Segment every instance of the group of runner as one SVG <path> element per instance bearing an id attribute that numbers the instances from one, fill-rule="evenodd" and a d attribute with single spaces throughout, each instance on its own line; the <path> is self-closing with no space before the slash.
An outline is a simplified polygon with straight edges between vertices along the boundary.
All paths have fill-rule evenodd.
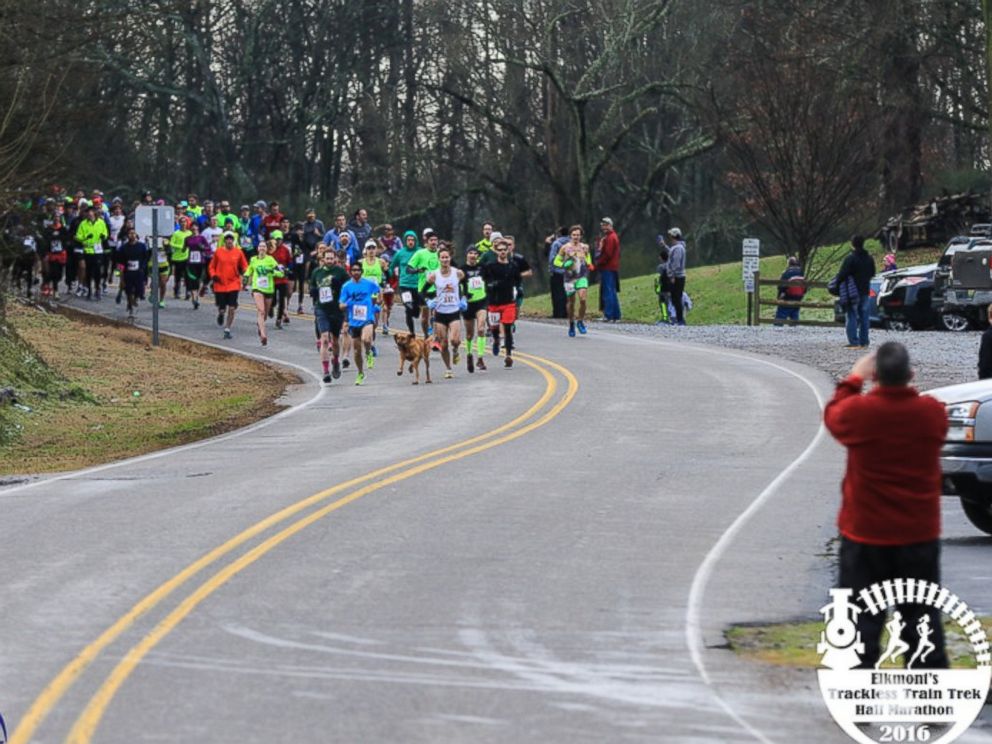
<path id="1" fill-rule="evenodd" d="M 338 378 L 353 356 L 359 386 L 376 361 L 376 333 L 389 334 L 395 297 L 400 299 L 407 333 L 421 332 L 443 359 L 446 378 L 453 377 L 464 344 L 467 371 L 484 370 L 487 334 L 492 340 L 493 355 L 503 353 L 505 367 L 512 368 L 515 324 L 523 295 L 521 282 L 533 273 L 526 259 L 515 251 L 514 238 L 497 233 L 491 223 L 483 224 L 481 240 L 468 246 L 457 260 L 454 246 L 428 228 L 419 235 L 408 229 L 400 239 L 390 224 L 373 229 L 365 209 L 356 210 L 350 223 L 344 214 L 336 214 L 334 226 L 327 230 L 312 209 L 296 224 L 282 213 L 278 203 L 259 201 L 232 213 L 229 202 L 201 202 L 192 194 L 175 205 L 175 221 L 171 234 L 154 247 L 134 230 L 134 209 L 127 213 L 119 197 L 106 202 L 99 191 L 88 198 L 81 192 L 74 197 L 44 200 L 35 233 L 27 223 L 20 226 L 26 249 L 30 247 L 41 274 L 42 296 L 58 298 L 63 281 L 66 294 L 98 302 L 118 276 L 116 302 L 126 302 L 130 318 L 143 300 L 153 297 L 164 308 L 171 279 L 173 299 L 188 302 L 194 311 L 212 291 L 224 338 L 230 338 L 242 291 L 249 292 L 256 310 L 257 333 L 262 346 L 268 343 L 267 320 L 274 318 L 276 329 L 289 324 L 293 297 L 302 316 L 305 294 L 312 299 L 316 339 L 325 383 Z M 165 205 L 145 193 L 140 203 Z M 157 264 L 159 282 L 151 287 Z"/>

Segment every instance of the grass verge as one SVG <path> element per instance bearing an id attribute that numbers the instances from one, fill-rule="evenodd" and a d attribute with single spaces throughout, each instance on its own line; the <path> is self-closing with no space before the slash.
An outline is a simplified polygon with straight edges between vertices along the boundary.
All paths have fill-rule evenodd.
<path id="1" fill-rule="evenodd" d="M 686 318 L 691 325 L 746 325 L 746 295 L 743 289 L 741 262 L 728 263 L 687 269 L 686 290 L 692 299 L 693 308 Z M 622 279 L 620 299 L 624 321 L 638 323 L 654 323 L 659 320 L 658 300 L 654 290 L 654 274 Z M 833 276 L 850 248 L 849 243 L 821 248 L 815 262 L 816 275 L 821 282 Z M 546 293 L 527 298 L 522 309 L 525 316 L 547 318 L 552 316 L 551 296 Z M 935 262 L 943 249 L 919 249 L 899 254 L 901 267 Z M 760 271 L 763 278 L 778 278 L 786 268 L 786 256 L 771 256 L 760 259 Z M 588 301 L 589 317 L 599 317 L 599 284 L 590 287 Z M 819 320 L 833 320 L 833 310 L 803 310 L 803 318 Z M 875 259 L 877 267 L 881 268 L 883 251 L 878 241 L 867 241 L 868 249 Z M 824 290 L 812 290 L 807 296 L 807 301 L 832 302 L 834 298 Z M 762 299 L 774 299 L 774 287 L 764 287 L 762 293 Z M 763 306 L 762 317 L 774 317 L 774 309 Z"/>
<path id="2" fill-rule="evenodd" d="M 59 315 L 13 303 L 9 304 L 7 320 L 15 333 L 0 336 L 0 381 L 16 390 L 18 406 L 0 405 L 0 430 L 5 438 L 0 454 L 0 475 L 66 471 L 116 460 L 224 433 L 274 414 L 283 407 L 277 401 L 289 385 L 301 382 L 293 373 L 249 359 L 165 336 L 159 348 L 151 347 L 149 332 L 81 316 Z"/>
<path id="3" fill-rule="evenodd" d="M 732 627 L 726 634 L 730 647 L 735 653 L 744 658 L 773 665 L 812 669 L 819 667 L 820 658 L 816 651 L 823 625 L 823 621 L 815 621 Z M 974 668 L 976 664 L 969 641 L 959 626 L 952 621 L 944 624 L 945 643 L 951 666 L 955 668 Z M 992 617 L 979 617 L 987 633 L 992 634 Z M 900 668 L 897 664 L 885 663 L 882 668 Z M 883 649 L 889 636 L 884 632 L 882 642 Z"/>

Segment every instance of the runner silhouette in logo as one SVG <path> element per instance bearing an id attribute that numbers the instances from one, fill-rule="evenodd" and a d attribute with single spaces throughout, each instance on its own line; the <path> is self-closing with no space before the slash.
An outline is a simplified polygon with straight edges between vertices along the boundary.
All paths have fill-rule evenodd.
<path id="1" fill-rule="evenodd" d="M 906 626 L 899 611 L 895 610 L 892 614 L 892 618 L 886 623 L 885 627 L 889 634 L 888 644 L 884 652 L 879 658 L 875 665 L 876 671 L 888 659 L 895 662 L 898 657 L 901 656 L 910 649 L 910 645 L 902 640 L 901 635 Z"/>
<path id="2" fill-rule="evenodd" d="M 911 669 L 918 658 L 921 663 L 925 663 L 927 656 L 937 648 L 930 638 L 934 631 L 930 624 L 930 617 L 927 615 L 922 615 L 918 622 L 916 628 L 919 639 L 917 648 L 906 667 Z"/>

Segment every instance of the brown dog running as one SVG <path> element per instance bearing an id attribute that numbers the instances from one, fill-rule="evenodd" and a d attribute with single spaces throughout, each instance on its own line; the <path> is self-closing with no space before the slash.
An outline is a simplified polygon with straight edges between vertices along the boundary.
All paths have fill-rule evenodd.
<path id="1" fill-rule="evenodd" d="M 430 354 L 432 337 L 422 339 L 404 331 L 394 332 L 394 339 L 400 354 L 400 364 L 397 375 L 402 377 L 404 365 L 409 363 L 409 371 L 415 374 L 415 379 L 411 384 L 418 385 L 420 380 L 420 361 L 424 362 L 426 377 L 426 383 L 431 383 L 429 358 Z"/>

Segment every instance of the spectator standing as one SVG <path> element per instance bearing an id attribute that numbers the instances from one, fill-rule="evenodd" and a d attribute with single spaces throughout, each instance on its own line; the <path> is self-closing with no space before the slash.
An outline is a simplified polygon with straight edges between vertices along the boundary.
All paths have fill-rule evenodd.
<path id="1" fill-rule="evenodd" d="M 979 351 L 978 374 L 979 379 L 987 379 L 992 378 L 992 304 L 987 308 L 987 315 L 990 325 L 982 334 Z"/>
<path id="2" fill-rule="evenodd" d="M 672 302 L 675 313 L 675 325 L 685 326 L 685 309 L 683 299 L 686 282 L 686 247 L 682 231 L 677 226 L 668 230 L 667 235 L 670 242 L 669 249 L 669 260 L 668 265 L 669 275 L 672 281 Z"/>
<path id="3" fill-rule="evenodd" d="M 565 289 L 565 269 L 555 265 L 555 261 L 562 247 L 570 242 L 569 231 L 564 226 L 560 226 L 557 231 L 546 238 L 545 242 L 549 247 L 548 262 L 550 281 L 550 290 L 552 302 L 552 318 L 564 318 L 568 316 L 567 307 L 567 297 Z"/>
<path id="4" fill-rule="evenodd" d="M 355 211 L 352 221 L 348 224 L 348 229 L 352 232 L 357 246 L 364 246 L 367 241 L 371 238 L 373 230 L 372 226 L 368 220 L 368 214 L 366 209 L 362 208 Z"/>
<path id="5" fill-rule="evenodd" d="M 864 236 L 856 235 L 851 238 L 852 250 L 844 260 L 836 278 L 839 287 L 844 287 L 849 277 L 853 282 L 856 294 L 846 299 L 845 303 L 847 319 L 846 328 L 848 343 L 847 348 L 867 348 L 869 344 L 870 312 L 870 285 L 876 269 L 874 261 L 864 246 Z"/>
<path id="6" fill-rule="evenodd" d="M 787 267 L 780 277 L 777 297 L 779 301 L 800 302 L 804 297 L 806 292 L 805 281 L 798 257 L 788 257 Z M 800 308 L 794 307 L 777 306 L 774 325 L 782 325 L 784 321 L 798 322 Z"/>
<path id="7" fill-rule="evenodd" d="M 608 322 L 618 322 L 621 318 L 621 309 L 618 296 L 619 288 L 619 276 L 621 249 L 619 239 L 614 229 L 613 220 L 607 216 L 600 221 L 601 235 L 598 253 L 596 259 L 596 269 L 600 272 L 601 290 L 604 318 Z"/>
<path id="8" fill-rule="evenodd" d="M 855 594 L 880 581 L 911 578 L 939 583 L 941 471 L 940 452 L 948 427 L 944 406 L 935 399 L 921 395 L 910 385 L 913 375 L 908 352 L 902 344 L 890 341 L 879 346 L 877 355 L 865 355 L 854 364 L 848 377 L 839 382 L 823 416 L 827 429 L 848 450 L 838 522 L 840 538 L 838 587 L 852 589 Z M 947 668 L 940 612 L 915 603 L 898 607 L 908 627 L 914 627 L 925 614 L 930 616 L 935 652 L 917 667 Z M 857 628 L 865 648 L 861 668 L 873 668 L 879 657 L 885 615 L 863 612 L 858 616 Z M 861 395 L 864 382 L 870 379 L 877 384 L 865 395 Z"/>

